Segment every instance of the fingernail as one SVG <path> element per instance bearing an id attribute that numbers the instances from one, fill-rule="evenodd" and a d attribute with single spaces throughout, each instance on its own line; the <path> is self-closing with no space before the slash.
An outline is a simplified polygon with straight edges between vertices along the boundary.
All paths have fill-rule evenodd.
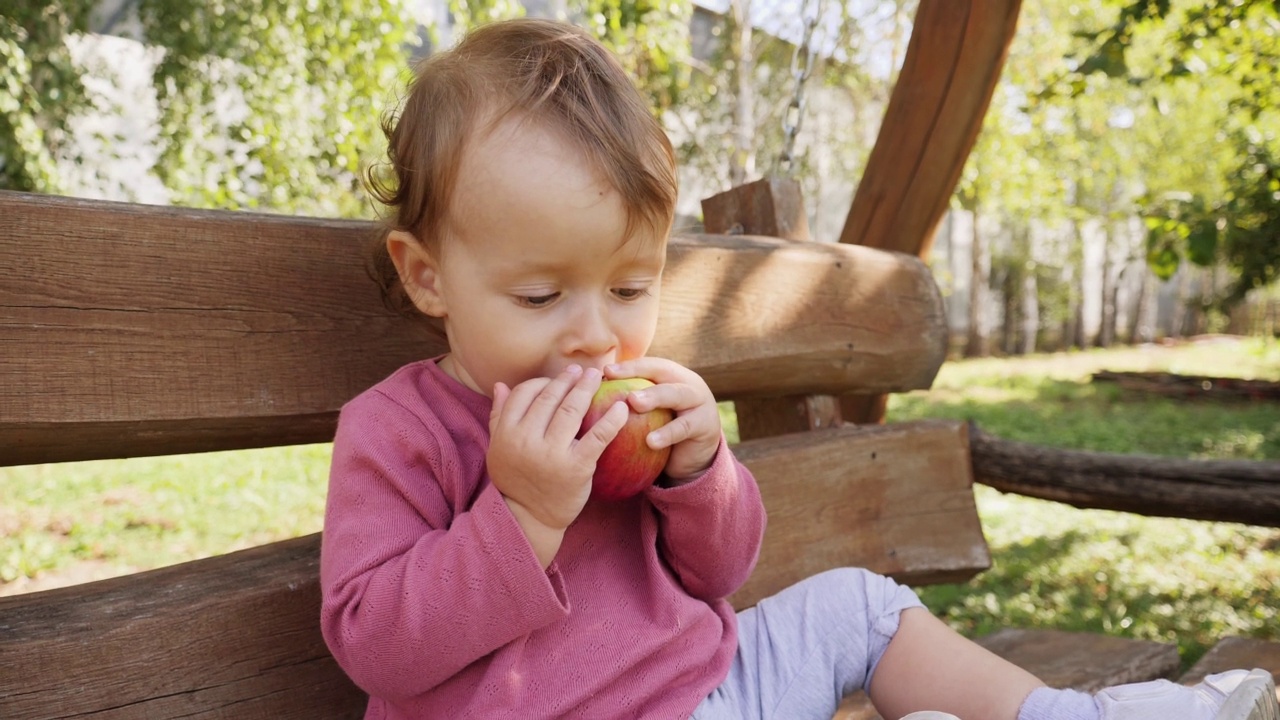
<path id="1" fill-rule="evenodd" d="M 582 373 L 582 367 L 576 364 L 572 364 L 566 368 L 566 372 L 572 375 L 578 375 Z"/>
<path id="2" fill-rule="evenodd" d="M 646 442 L 650 448 L 655 448 L 660 440 L 657 431 L 651 433 L 646 436 Z"/>

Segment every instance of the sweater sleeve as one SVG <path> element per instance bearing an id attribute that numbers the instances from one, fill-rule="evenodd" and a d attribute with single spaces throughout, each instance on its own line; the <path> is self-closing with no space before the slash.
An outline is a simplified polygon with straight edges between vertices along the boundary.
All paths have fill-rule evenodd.
<path id="1" fill-rule="evenodd" d="M 735 459 L 724 438 L 710 467 L 695 480 L 675 488 L 663 488 L 656 485 L 648 491 L 651 501 L 659 513 L 659 544 L 665 558 L 689 594 L 704 600 L 724 599 L 744 584 L 755 566 L 763 537 L 766 517 L 758 486 L 749 470 Z"/>
<path id="2" fill-rule="evenodd" d="M 457 482 L 441 476 L 461 465 L 441 427 L 434 429 L 387 397 L 371 392 L 351 402 L 342 411 L 334 444 L 321 554 L 322 632 L 335 659 L 356 684 L 373 695 L 391 700 L 408 699 L 430 690 L 481 657 L 566 615 L 567 598 L 554 564 L 545 572 L 497 489 L 485 482 L 468 507 L 456 497 Z"/>

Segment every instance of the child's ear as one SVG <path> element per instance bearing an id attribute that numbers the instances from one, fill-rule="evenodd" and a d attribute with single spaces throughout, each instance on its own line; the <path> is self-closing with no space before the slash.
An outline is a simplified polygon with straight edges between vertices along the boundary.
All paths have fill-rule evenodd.
<path id="1" fill-rule="evenodd" d="M 435 317 L 446 317 L 447 309 L 440 287 L 439 266 L 438 260 L 410 233 L 403 231 L 391 231 L 388 235 L 386 243 L 389 256 L 396 268 L 407 295 L 417 308 L 425 314 Z"/>

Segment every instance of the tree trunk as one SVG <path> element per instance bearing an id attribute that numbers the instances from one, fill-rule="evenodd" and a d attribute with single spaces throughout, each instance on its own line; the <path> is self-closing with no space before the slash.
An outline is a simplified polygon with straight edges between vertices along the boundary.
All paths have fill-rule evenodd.
<path id="1" fill-rule="evenodd" d="M 1002 491 L 1066 503 L 1076 507 L 1117 510 L 1145 515 L 1247 523 L 1280 528 L 1280 461 L 1191 460 L 1142 455 L 1129 455 L 1058 449 L 1001 439 L 987 434 L 970 423 L 970 446 L 975 480 Z"/>
<path id="2" fill-rule="evenodd" d="M 1101 313 L 1100 324 L 1096 341 L 1096 346 L 1102 348 L 1110 347 L 1114 339 L 1115 315 L 1113 288 L 1116 283 L 1113 277 L 1113 264 L 1111 256 L 1111 250 L 1113 243 L 1113 233 L 1110 224 L 1104 225 L 1103 234 L 1101 281 L 1100 291 L 1101 299 Z"/>
<path id="3" fill-rule="evenodd" d="M 752 24 L 750 20 L 750 0 L 730 0 L 730 11 L 733 27 L 731 45 L 735 65 L 736 97 L 734 107 L 734 148 L 730 158 L 730 182 L 732 186 L 744 185 L 755 173 L 755 155 L 756 131 L 754 118 L 755 96 L 753 77 L 754 73 L 754 62 L 752 40 Z"/>
<path id="4" fill-rule="evenodd" d="M 1066 289 L 1066 297 L 1060 332 L 1059 350 L 1067 350 L 1075 346 L 1076 341 L 1074 320 L 1075 316 L 1075 271 L 1073 261 L 1068 253 L 1061 275 L 1063 285 Z"/>
<path id="5" fill-rule="evenodd" d="M 1138 287 L 1127 329 L 1127 343 L 1134 345 L 1151 340 L 1143 330 L 1145 317 L 1150 303 L 1148 295 L 1149 279 L 1149 272 L 1145 265 L 1139 264 L 1136 268 L 1138 275 Z"/>
<path id="6" fill-rule="evenodd" d="M 985 260 L 985 250 L 979 227 L 979 215 L 976 209 L 972 212 L 971 274 L 969 289 L 968 332 L 965 353 L 965 357 L 984 357 L 987 353 L 987 340 L 984 320 L 989 274 L 989 267 Z"/>
<path id="7" fill-rule="evenodd" d="M 1021 353 L 1025 355 L 1036 352 L 1037 346 L 1037 338 L 1040 327 L 1039 316 L 1039 303 L 1035 268 L 1033 264 L 1024 274 L 1022 285 L 1022 338 Z"/>
<path id="8" fill-rule="evenodd" d="M 1002 310 L 1002 317 L 1000 341 L 1000 351 L 1007 356 L 1012 355 L 1016 352 L 1019 321 L 1018 313 L 1019 309 L 1018 294 L 1021 285 L 1018 275 L 1017 268 L 1010 263 L 1000 272 L 999 285 L 1001 294 L 1000 303 Z"/>

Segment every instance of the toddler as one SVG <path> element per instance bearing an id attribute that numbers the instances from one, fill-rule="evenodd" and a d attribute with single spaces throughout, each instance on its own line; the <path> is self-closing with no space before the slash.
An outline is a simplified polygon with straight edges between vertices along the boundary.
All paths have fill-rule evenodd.
<path id="1" fill-rule="evenodd" d="M 886 719 L 932 709 L 975 720 L 1122 718 L 1276 720 L 1269 674 L 1236 670 L 1187 689 L 1164 681 L 1110 689 L 1097 695 L 1048 689 L 1034 677 L 956 634 L 925 610 L 910 589 L 860 569 L 822 573 L 736 614 L 726 599 L 752 572 L 767 519 L 755 481 L 724 441 L 714 397 L 698 374 L 670 360 L 649 356 L 677 191 L 672 145 L 615 59 L 580 29 L 548 21 L 520 20 L 486 25 L 420 65 L 398 116 L 387 123 L 392 180 L 370 184 L 390 212 L 372 266 L 389 302 L 425 319 L 449 341 L 449 353 L 405 366 L 343 407 L 334 445 L 321 560 L 323 634 L 338 664 L 370 696 L 367 718 L 653 718 L 829 720 L 844 694 L 863 687 Z M 588 502 L 595 462 L 627 417 L 627 405 L 638 412 L 668 407 L 676 418 L 646 438 L 650 447 L 672 449 L 660 481 L 637 498 L 618 502 Z M 655 383 L 617 404 L 579 438 L 584 413 L 603 378 L 644 377 Z"/>

